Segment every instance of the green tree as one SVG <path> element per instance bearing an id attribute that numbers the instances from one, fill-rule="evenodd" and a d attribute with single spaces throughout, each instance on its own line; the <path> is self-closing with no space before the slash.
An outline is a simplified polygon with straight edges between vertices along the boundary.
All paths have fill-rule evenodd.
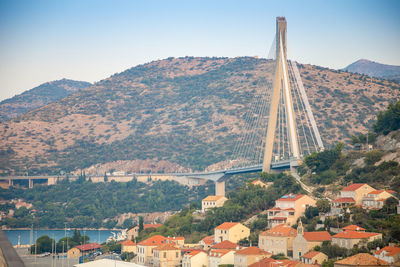
<path id="1" fill-rule="evenodd" d="M 31 254 L 34 254 L 36 250 L 37 254 L 40 254 L 46 252 L 52 252 L 52 245 L 53 245 L 55 241 L 48 236 L 46 235 L 42 235 L 44 236 L 41 236 L 36 240 L 35 245 L 32 245 L 30 250 Z M 37 250 L 35 247 L 37 244 Z"/>
<path id="2" fill-rule="evenodd" d="M 377 133 L 381 133 L 385 135 L 386 135 L 390 132 L 396 130 L 400 128 L 400 101 L 398 101 L 394 104 L 395 103 L 390 103 L 387 110 L 382 112 L 383 111 L 379 112 L 376 123 L 373 126 L 374 131 Z"/>
<path id="3" fill-rule="evenodd" d="M 143 232 L 144 226 L 143 223 L 144 225 L 144 220 L 143 216 L 139 216 L 139 234 L 142 230 Z"/>

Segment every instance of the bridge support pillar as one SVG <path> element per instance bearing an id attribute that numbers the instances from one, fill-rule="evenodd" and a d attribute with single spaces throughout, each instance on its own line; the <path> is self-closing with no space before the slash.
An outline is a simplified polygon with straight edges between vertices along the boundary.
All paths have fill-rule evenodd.
<path id="1" fill-rule="evenodd" d="M 13 179 L 9 179 L 9 186 L 13 186 L 13 184 L 14 186 Z"/>
<path id="2" fill-rule="evenodd" d="M 29 179 L 29 188 L 33 188 L 33 179 Z"/>
<path id="3" fill-rule="evenodd" d="M 217 196 L 225 196 L 225 181 L 218 182 L 218 180 L 215 184 L 216 188 L 215 187 L 215 192 Z"/>

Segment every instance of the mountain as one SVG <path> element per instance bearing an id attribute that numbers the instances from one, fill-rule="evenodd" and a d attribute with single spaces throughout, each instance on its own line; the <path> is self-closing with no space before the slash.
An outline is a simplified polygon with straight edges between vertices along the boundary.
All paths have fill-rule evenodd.
<path id="1" fill-rule="evenodd" d="M 66 79 L 54 81 L 42 84 L 37 87 L 33 88 L 11 98 L 4 100 L 0 102 L 0 121 L 7 120 L 14 118 L 20 115 L 29 111 L 40 107 L 76 92 L 91 85 L 91 84 L 87 82 L 70 80 Z"/>
<path id="2" fill-rule="evenodd" d="M 400 82 L 400 66 L 389 65 L 383 64 L 368 60 L 364 59 L 361 59 L 349 65 L 343 69 L 345 71 L 362 74 L 367 75 L 373 77 L 385 79 L 395 80 Z"/>
<path id="3" fill-rule="evenodd" d="M 244 117 L 258 88 L 272 80 L 273 61 L 251 57 L 221 58 L 186 57 L 165 59 L 134 67 L 110 77 L 71 95 L 29 112 L 9 121 L 0 123 L 0 174 L 56 174 L 62 170 L 67 172 L 109 162 L 151 160 L 151 164 L 162 161 L 164 166 L 201 170 L 212 164 L 229 159 L 239 134 L 246 130 Z M 310 65 L 298 64 L 307 94 L 323 139 L 327 148 L 338 141 L 347 142 L 354 133 L 366 132 L 374 121 L 377 112 L 386 108 L 389 102 L 400 98 L 400 85 L 394 82 Z"/>

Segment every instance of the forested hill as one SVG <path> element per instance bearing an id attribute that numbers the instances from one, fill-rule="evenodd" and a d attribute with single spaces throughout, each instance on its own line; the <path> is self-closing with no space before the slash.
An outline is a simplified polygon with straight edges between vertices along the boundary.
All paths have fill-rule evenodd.
<path id="1" fill-rule="evenodd" d="M 28 173 L 55 174 L 62 170 L 69 172 L 95 164 L 121 160 L 165 160 L 184 167 L 199 170 L 230 157 L 234 141 L 244 128 L 244 114 L 249 107 L 256 89 L 272 79 L 272 64 L 268 60 L 249 57 L 229 58 L 208 58 L 186 57 L 184 58 L 170 58 L 137 66 L 103 80 L 74 94 L 27 113 L 14 120 L 0 123 L 0 170 L 2 175 Z M 373 121 L 376 112 L 385 108 L 389 101 L 400 98 L 399 84 L 392 82 L 310 65 L 298 65 L 323 139 L 328 147 L 338 141 L 350 140 L 351 135 L 365 130 Z"/>
<path id="2" fill-rule="evenodd" d="M 66 79 L 59 80 L 45 83 L 24 92 L 11 98 L 4 100 L 0 102 L 0 121 L 7 120 L 18 116 L 31 110 L 35 109 L 62 98 L 72 94 L 78 91 L 91 85 L 91 84 L 87 82 L 70 80 Z"/>

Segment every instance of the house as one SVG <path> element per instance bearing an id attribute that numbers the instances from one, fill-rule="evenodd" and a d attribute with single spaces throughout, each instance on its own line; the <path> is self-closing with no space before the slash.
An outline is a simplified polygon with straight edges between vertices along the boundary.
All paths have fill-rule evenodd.
<path id="1" fill-rule="evenodd" d="M 156 235 L 144 240 L 137 244 L 137 252 L 136 263 L 143 265 L 151 265 L 153 262 L 153 249 L 163 244 L 167 244 L 166 240 L 168 239 L 160 235 Z"/>
<path id="2" fill-rule="evenodd" d="M 142 265 L 138 265 L 134 263 L 132 263 L 121 261 L 117 261 L 113 259 L 108 259 L 102 258 L 104 259 L 98 259 L 91 261 L 83 263 L 78 264 L 74 264 L 73 267 L 142 267 Z"/>
<path id="3" fill-rule="evenodd" d="M 228 240 L 234 243 L 236 243 L 240 240 L 244 238 L 247 238 L 250 234 L 250 229 L 240 223 L 236 222 L 225 222 L 215 228 L 214 233 L 214 241 L 217 243 L 221 242 L 225 240 Z"/>
<path id="4" fill-rule="evenodd" d="M 127 230 L 127 239 L 134 240 L 139 234 L 139 225 L 137 225 L 132 227 Z M 163 225 L 161 224 L 143 224 L 143 230 L 145 230 L 151 228 L 157 228 Z"/>
<path id="5" fill-rule="evenodd" d="M 286 260 L 275 260 L 271 258 L 265 258 L 261 260 L 250 265 L 248 266 L 251 267 L 301 267 L 302 263 L 300 261 Z"/>
<path id="6" fill-rule="evenodd" d="M 208 267 L 208 255 L 205 251 L 197 250 L 193 250 L 188 253 L 184 254 L 183 258 L 182 259 L 182 267 L 204 267 L 202 266 Z"/>
<path id="7" fill-rule="evenodd" d="M 363 198 L 362 202 L 362 206 L 368 209 L 381 209 L 383 206 L 387 198 L 393 197 L 395 196 L 391 193 L 395 193 L 395 191 L 389 190 L 374 190 L 370 192 Z"/>
<path id="8" fill-rule="evenodd" d="M 372 241 L 379 239 L 382 239 L 382 234 L 380 233 L 374 233 L 359 231 L 346 230 L 341 232 L 340 232 L 332 237 L 332 243 L 345 248 L 350 249 L 361 242 L 365 242 L 365 244 Z"/>
<path id="9" fill-rule="evenodd" d="M 281 253 L 286 256 L 288 255 L 288 251 L 292 252 L 293 248 L 293 240 L 297 234 L 297 231 L 291 227 L 284 224 L 281 224 L 259 234 L 259 238 L 258 247 L 262 249 L 275 255 Z"/>
<path id="10" fill-rule="evenodd" d="M 208 196 L 202 200 L 202 212 L 205 213 L 208 209 L 218 207 L 222 207 L 227 199 L 226 197 L 222 196 Z"/>
<path id="11" fill-rule="evenodd" d="M 394 263 L 400 261 L 400 247 L 396 246 L 387 246 L 379 250 L 374 253 L 374 256 L 389 263 Z"/>
<path id="12" fill-rule="evenodd" d="M 321 246 L 324 241 L 331 241 L 332 239 L 331 235 L 326 231 L 306 232 L 304 232 L 304 229 L 301 221 L 300 220 L 297 230 L 297 234 L 293 241 L 293 259 L 298 260 L 301 256 L 305 254 L 311 250 L 316 246 Z"/>
<path id="13" fill-rule="evenodd" d="M 316 201 L 310 197 L 306 195 L 300 194 L 292 194 L 292 193 L 283 196 L 275 201 L 275 207 L 268 210 L 268 216 L 269 226 L 273 227 L 283 223 L 284 224 L 291 225 L 295 224 L 298 218 L 303 215 L 307 207 L 312 206 L 316 206 Z"/>
<path id="14" fill-rule="evenodd" d="M 136 248 L 136 243 L 135 243 L 131 240 L 128 239 L 121 242 L 121 250 L 122 254 L 124 252 L 131 252 L 136 254 L 137 253 Z"/>
<path id="15" fill-rule="evenodd" d="M 84 254 L 87 253 L 89 253 L 97 251 L 101 248 L 100 244 L 96 243 L 87 243 L 89 244 L 80 245 L 72 248 L 67 251 L 67 257 L 70 258 L 78 258 Z"/>
<path id="16" fill-rule="evenodd" d="M 209 260 L 209 267 L 217 267 L 222 264 L 234 264 L 234 255 L 235 251 L 234 250 L 222 249 L 216 249 L 211 251 L 210 250 L 208 258 Z"/>
<path id="17" fill-rule="evenodd" d="M 204 250 L 208 250 L 212 247 L 211 246 L 215 244 L 214 239 L 214 235 L 210 235 L 212 236 L 207 236 L 202 239 L 199 243 L 201 246 L 202 244 L 202 246 Z"/>
<path id="18" fill-rule="evenodd" d="M 234 266 L 237 267 L 246 267 L 254 263 L 259 261 L 264 258 L 270 257 L 273 255 L 272 254 L 261 249 L 253 246 L 254 247 L 250 247 L 244 248 L 235 252 L 234 257 Z"/>
<path id="19" fill-rule="evenodd" d="M 312 250 L 308 252 L 300 257 L 301 261 L 305 264 L 322 264 L 323 262 L 328 260 L 328 256 L 325 254 L 319 251 L 316 251 Z"/>
<path id="20" fill-rule="evenodd" d="M 343 227 L 342 230 L 345 231 L 353 231 L 364 232 L 367 230 L 359 226 L 355 225 L 348 225 L 350 226 Z"/>
<path id="21" fill-rule="evenodd" d="M 166 244 L 162 244 L 158 246 L 153 249 L 153 266 L 156 267 L 173 267 L 180 266 L 181 258 L 181 253 L 180 249 L 172 244 L 168 243 Z"/>
<path id="22" fill-rule="evenodd" d="M 339 260 L 334 263 L 334 267 L 356 267 L 354 266 L 361 267 L 389 266 L 389 263 L 383 260 L 377 258 L 367 253 L 360 253 L 341 260 Z"/>
<path id="23" fill-rule="evenodd" d="M 167 237 L 166 240 L 166 242 L 172 244 L 176 245 L 180 247 L 183 247 L 184 245 L 185 238 L 183 237 Z"/>
<path id="24" fill-rule="evenodd" d="M 347 206 L 350 205 L 360 205 L 360 207 L 363 203 L 363 198 L 368 195 L 368 193 L 375 190 L 375 189 L 365 183 L 355 183 L 347 186 L 340 191 L 340 197 L 335 200 L 332 201 L 333 206 L 342 208 Z"/>
<path id="25" fill-rule="evenodd" d="M 270 187 L 273 183 L 274 182 L 269 182 L 265 183 L 258 179 L 251 182 L 251 184 L 255 186 L 262 186 L 260 187 L 266 188 Z"/>

